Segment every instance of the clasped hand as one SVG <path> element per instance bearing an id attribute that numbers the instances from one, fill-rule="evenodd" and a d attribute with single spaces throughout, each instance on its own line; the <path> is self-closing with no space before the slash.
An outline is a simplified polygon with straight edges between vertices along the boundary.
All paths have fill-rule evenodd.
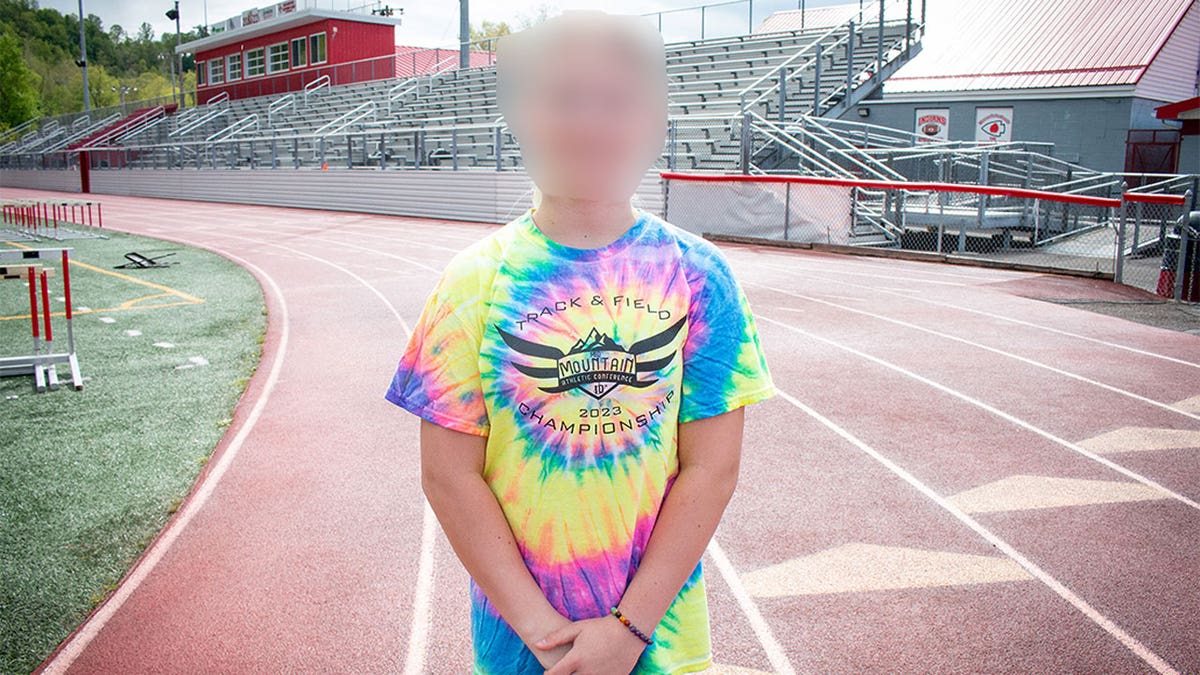
<path id="1" fill-rule="evenodd" d="M 533 644 L 534 648 L 545 654 L 562 645 L 570 644 L 571 648 L 545 671 L 545 675 L 630 675 L 646 645 L 620 622 L 609 616 L 574 621 L 549 633 Z M 542 662 L 546 665 L 547 659 L 541 658 Z"/>

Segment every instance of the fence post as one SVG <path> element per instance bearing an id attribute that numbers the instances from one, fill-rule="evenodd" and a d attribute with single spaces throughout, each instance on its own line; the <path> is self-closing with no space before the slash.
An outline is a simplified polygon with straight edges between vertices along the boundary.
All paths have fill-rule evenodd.
<path id="1" fill-rule="evenodd" d="M 672 171 L 676 171 L 676 151 L 677 129 L 677 120 L 673 118 L 668 120 L 668 170 Z"/>
<path id="2" fill-rule="evenodd" d="M 1123 181 L 1120 186 L 1118 197 L 1121 201 L 1120 207 L 1111 207 L 1120 209 L 1117 231 L 1116 246 L 1114 266 L 1114 282 L 1119 283 L 1123 283 L 1123 270 L 1125 254 L 1127 203 L 1123 197 L 1125 191 L 1127 187 L 1127 183 Z"/>
<path id="3" fill-rule="evenodd" d="M 740 158 L 741 170 L 743 174 L 749 174 L 750 156 L 751 155 L 750 148 L 751 137 L 750 132 L 750 118 L 749 113 L 744 111 L 741 118 L 740 139 Z"/>
<path id="4" fill-rule="evenodd" d="M 1176 302 L 1181 302 L 1183 298 L 1184 278 L 1187 271 L 1186 262 L 1189 244 L 1189 233 L 1190 229 L 1188 219 L 1188 214 L 1184 213 L 1179 221 L 1181 225 L 1180 230 L 1179 249 L 1176 262 L 1176 270 L 1173 293 L 1173 297 Z"/>
<path id="5" fill-rule="evenodd" d="M 494 131 L 495 161 L 495 167 L 497 172 L 501 172 L 503 167 L 502 150 L 502 130 L 500 126 L 495 126 Z"/>
<path id="6" fill-rule="evenodd" d="M 347 169 L 353 169 L 353 152 L 352 137 L 350 133 L 346 133 L 346 153 Z"/>
<path id="7" fill-rule="evenodd" d="M 847 44 L 847 68 L 846 87 L 844 99 L 849 99 L 853 87 L 854 71 L 854 46 L 857 35 L 855 23 L 853 19 L 848 22 L 849 34 Z"/>
<path id="8" fill-rule="evenodd" d="M 823 51 L 823 45 L 818 43 L 816 48 L 815 61 L 814 88 L 813 110 L 812 114 L 818 117 L 821 113 L 820 109 Z"/>
<path id="9" fill-rule="evenodd" d="M 786 122 L 786 99 L 787 95 L 786 88 L 786 73 L 787 69 L 786 66 L 779 69 L 779 80 L 778 85 L 779 89 L 778 118 L 780 122 Z"/>
<path id="10" fill-rule="evenodd" d="M 789 240 L 790 210 L 791 182 L 785 182 L 785 196 L 784 219 L 784 239 L 785 241 Z"/>
<path id="11" fill-rule="evenodd" d="M 874 79 L 878 80 L 880 72 L 883 66 L 883 52 L 884 30 L 884 8 L 885 0 L 880 0 L 877 4 L 879 13 L 878 17 L 877 54 L 876 66 L 872 75 Z"/>
<path id="12" fill-rule="evenodd" d="M 1141 224 L 1144 214 L 1143 207 L 1143 203 L 1139 201 L 1134 206 L 1133 236 L 1132 241 L 1132 253 L 1136 254 L 1140 246 L 1140 230 Z"/>

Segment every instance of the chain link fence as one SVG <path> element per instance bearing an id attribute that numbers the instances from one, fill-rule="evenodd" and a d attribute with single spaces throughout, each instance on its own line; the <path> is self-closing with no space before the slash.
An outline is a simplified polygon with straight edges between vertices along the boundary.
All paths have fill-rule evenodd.
<path id="1" fill-rule="evenodd" d="M 1200 274 L 1200 226 L 1186 223 L 1193 194 L 1121 193 L 1108 197 L 964 184 L 897 182 L 811 176 L 695 174 L 664 172 L 665 219 L 694 233 L 796 243 L 868 247 L 925 252 L 934 256 L 993 261 L 1017 268 L 1072 273 L 1117 281 L 1165 297 L 1200 302 Z"/>

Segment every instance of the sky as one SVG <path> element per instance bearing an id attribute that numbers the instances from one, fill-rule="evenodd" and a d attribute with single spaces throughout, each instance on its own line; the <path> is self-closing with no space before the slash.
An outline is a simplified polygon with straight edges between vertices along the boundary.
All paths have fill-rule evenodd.
<path id="1" fill-rule="evenodd" d="M 704 0 L 470 0 L 471 24 L 478 25 L 482 20 L 505 21 L 517 29 L 521 17 L 535 15 L 540 6 L 545 6 L 555 13 L 564 9 L 601 9 L 611 13 L 644 13 L 692 7 L 704 4 Z M 381 4 L 404 10 L 398 35 L 398 43 L 426 47 L 453 47 L 457 44 L 458 0 L 381 0 Z M 84 0 L 84 13 L 100 16 L 106 30 L 116 23 L 132 35 L 144 20 L 154 27 L 156 36 L 164 32 L 174 32 L 174 23 L 163 15 L 172 6 L 173 0 Z M 249 0 L 180 0 L 181 24 L 184 30 L 205 22 L 203 16 L 207 12 L 208 24 L 212 24 L 251 8 L 274 3 Z M 709 37 L 746 33 L 750 25 L 747 13 L 749 1 L 708 8 L 705 12 L 705 35 Z M 700 11 L 694 10 L 665 13 L 662 25 L 666 41 L 700 38 Z M 756 26 L 773 11 L 798 8 L 799 0 L 753 0 L 753 21 Z M 368 0 L 297 0 L 300 7 L 316 5 L 325 8 L 344 9 L 364 4 Z M 39 0 L 39 6 L 53 8 L 67 14 L 78 14 L 78 0 Z M 806 6 L 839 4 L 856 0 L 805 0 Z"/>

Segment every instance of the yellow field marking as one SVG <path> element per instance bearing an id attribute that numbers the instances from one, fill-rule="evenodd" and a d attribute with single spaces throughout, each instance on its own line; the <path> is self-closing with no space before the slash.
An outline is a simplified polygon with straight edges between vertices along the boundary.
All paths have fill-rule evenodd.
<path id="1" fill-rule="evenodd" d="M 118 278 L 136 284 L 152 288 L 161 292 L 128 300 L 114 307 L 104 308 L 90 308 L 85 311 L 74 310 L 73 314 L 82 314 L 153 309 L 195 304 L 203 304 L 205 300 L 176 289 L 99 267 L 74 259 L 68 259 L 72 265 Z M 166 302 L 144 305 L 140 303 L 162 297 L 176 297 L 181 299 L 174 302 Z M 13 320 L 28 320 L 31 315 L 27 314 L 0 317 L 0 321 Z M 15 242 L 7 241 L 5 243 L 18 248 L 33 249 Z M 61 312 L 52 312 L 50 316 L 65 316 L 65 310 Z"/>

